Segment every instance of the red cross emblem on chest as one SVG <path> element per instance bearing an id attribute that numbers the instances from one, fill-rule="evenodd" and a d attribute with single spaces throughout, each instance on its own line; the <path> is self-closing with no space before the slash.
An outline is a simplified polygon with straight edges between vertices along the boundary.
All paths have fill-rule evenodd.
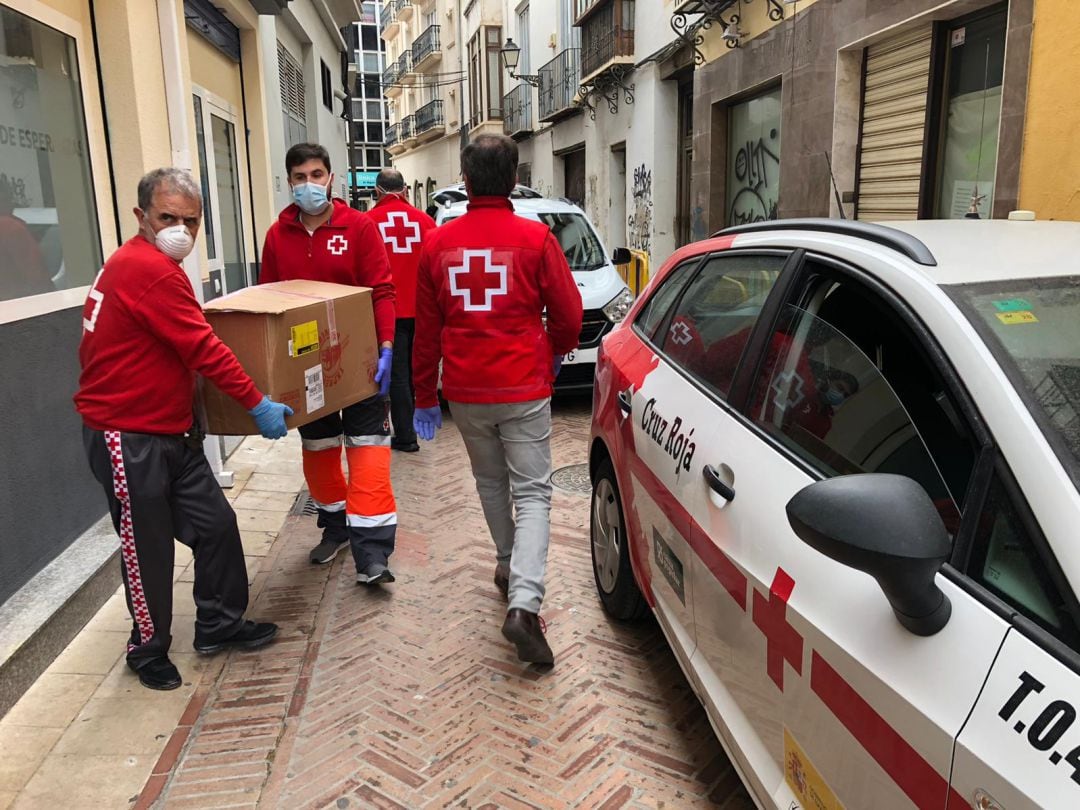
<path id="1" fill-rule="evenodd" d="M 767 673 L 782 692 L 784 688 L 783 669 L 784 661 L 788 662 L 797 674 L 802 675 L 803 638 L 793 626 L 789 624 L 786 618 L 787 603 L 794 588 L 795 583 L 791 576 L 778 567 L 767 599 L 755 588 L 753 595 L 753 622 L 767 638 Z"/>
<path id="2" fill-rule="evenodd" d="M 388 212 L 388 218 L 378 226 L 384 242 L 391 247 L 392 253 L 413 253 L 413 245 L 421 242 L 421 234 L 419 224 L 409 219 L 407 212 L 402 211 Z"/>
<path id="3" fill-rule="evenodd" d="M 337 234 L 327 241 L 327 248 L 329 252 L 336 256 L 341 256 L 348 250 L 348 242 L 342 234 Z"/>
<path id="4" fill-rule="evenodd" d="M 462 264 L 449 267 L 449 280 L 451 296 L 462 297 L 465 311 L 492 311 L 494 297 L 507 294 L 507 265 L 492 265 L 492 252 L 489 248 L 480 250 L 463 250 Z"/>

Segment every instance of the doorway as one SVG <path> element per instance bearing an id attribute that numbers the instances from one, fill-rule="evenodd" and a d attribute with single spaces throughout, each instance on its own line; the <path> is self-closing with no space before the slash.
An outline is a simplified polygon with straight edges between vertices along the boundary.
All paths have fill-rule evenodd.
<path id="1" fill-rule="evenodd" d="M 610 191 L 610 200 L 608 234 L 608 248 L 612 249 L 618 247 L 627 245 L 627 211 L 626 198 L 627 194 L 626 171 L 626 142 L 611 146 Z"/>
<path id="2" fill-rule="evenodd" d="M 229 103 L 209 92 L 196 87 L 193 96 L 196 136 L 204 211 L 203 231 L 206 249 L 206 263 L 201 269 L 204 299 L 209 300 L 250 285 L 252 280 L 244 248 L 240 175 L 236 136 L 237 114 Z"/>
<path id="3" fill-rule="evenodd" d="M 586 151 L 583 147 L 562 155 L 564 170 L 564 197 L 581 208 L 585 209 L 586 169 Z"/>
<path id="4" fill-rule="evenodd" d="M 693 75 L 691 72 L 688 77 L 680 79 L 678 86 L 678 146 L 676 232 L 677 246 L 681 247 L 705 236 L 695 234 L 692 224 L 694 220 L 691 202 L 691 179 L 693 164 Z"/>

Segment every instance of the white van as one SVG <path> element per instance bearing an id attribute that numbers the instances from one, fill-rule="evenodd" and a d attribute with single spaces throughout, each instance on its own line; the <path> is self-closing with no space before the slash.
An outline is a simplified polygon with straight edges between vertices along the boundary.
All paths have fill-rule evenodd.
<path id="1" fill-rule="evenodd" d="M 566 356 L 555 386 L 559 392 L 592 389 L 598 348 L 603 337 L 624 317 L 635 299 L 614 266 L 629 261 L 629 252 L 624 248 L 617 248 L 611 257 L 607 254 L 595 229 L 581 208 L 566 201 L 513 195 L 511 201 L 517 215 L 547 224 L 561 246 L 582 295 L 584 316 L 578 348 Z M 435 216 L 438 225 L 464 215 L 468 201 L 461 200 L 440 207 Z"/>

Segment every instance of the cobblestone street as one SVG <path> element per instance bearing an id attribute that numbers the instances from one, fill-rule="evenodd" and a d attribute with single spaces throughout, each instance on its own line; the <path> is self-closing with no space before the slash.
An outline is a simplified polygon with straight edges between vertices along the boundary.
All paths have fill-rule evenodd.
<path id="1" fill-rule="evenodd" d="M 262 557 L 249 557 L 255 615 L 282 624 L 279 641 L 260 652 L 197 660 L 190 652 L 190 593 L 178 582 L 174 650 L 186 681 L 183 703 L 141 689 L 119 660 L 104 680 L 118 689 L 111 723 L 95 722 L 85 707 L 62 734 L 80 733 L 89 747 L 98 733 L 103 751 L 124 752 L 125 717 L 137 731 L 156 702 L 176 706 L 176 728 L 155 735 L 160 752 L 140 791 L 123 793 L 130 806 L 180 808 L 269 807 L 407 808 L 752 807 L 654 621 L 623 627 L 606 619 L 595 596 L 588 543 L 588 495 L 556 489 L 547 596 L 543 611 L 557 665 L 545 675 L 523 667 L 499 631 L 505 607 L 491 581 L 493 554 L 459 435 L 451 424 L 417 455 L 394 454 L 394 475 L 401 525 L 393 565 L 398 582 L 373 592 L 354 584 L 351 558 L 342 553 L 332 566 L 311 567 L 306 554 L 319 535 L 312 517 L 283 512 L 287 482 L 299 486 L 299 450 L 293 437 L 272 449 L 263 440 L 249 440 L 231 461 L 245 479 L 231 492 L 249 541 L 263 537 Z M 589 403 L 578 399 L 556 403 L 555 468 L 585 461 Z M 45 777 L 63 765 L 52 752 L 14 802 L 15 807 L 42 807 L 64 789 Z M 6 731 L 31 709 L 16 707 L 0 729 Z M 274 540 L 273 517 L 285 522 Z"/>

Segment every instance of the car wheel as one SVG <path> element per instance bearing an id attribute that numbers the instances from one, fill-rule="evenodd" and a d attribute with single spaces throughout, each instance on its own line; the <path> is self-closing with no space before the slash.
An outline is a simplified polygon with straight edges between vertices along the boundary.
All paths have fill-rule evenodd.
<path id="1" fill-rule="evenodd" d="M 593 482 L 590 535 L 594 576 L 599 596 L 606 612 L 618 620 L 627 621 L 641 618 L 647 610 L 647 605 L 635 581 L 630 558 L 625 520 L 613 465 L 609 459 L 600 465 Z"/>

